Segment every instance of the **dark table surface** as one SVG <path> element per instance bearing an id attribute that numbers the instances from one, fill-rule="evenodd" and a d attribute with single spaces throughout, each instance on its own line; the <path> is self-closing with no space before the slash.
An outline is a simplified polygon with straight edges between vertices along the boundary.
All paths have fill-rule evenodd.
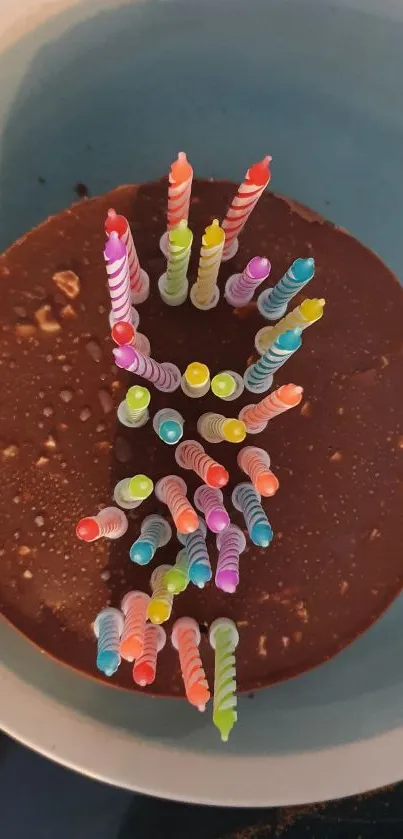
<path id="1" fill-rule="evenodd" d="M 6 839 L 266 839 L 279 836 L 285 839 L 403 839 L 403 784 L 367 795 L 330 803 L 322 803 L 310 807 L 249 810 L 199 807 L 168 802 L 133 794 L 92 781 L 46 760 L 0 734 L 0 835 Z"/>

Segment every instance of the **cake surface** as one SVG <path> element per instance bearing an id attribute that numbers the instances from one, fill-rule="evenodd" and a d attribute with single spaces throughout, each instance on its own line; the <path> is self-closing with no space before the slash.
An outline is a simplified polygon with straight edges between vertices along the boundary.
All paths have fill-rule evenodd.
<path id="1" fill-rule="evenodd" d="M 146 568 L 131 564 L 128 553 L 144 517 L 152 512 L 168 513 L 153 495 L 129 516 L 129 532 L 117 541 L 78 542 L 74 532 L 77 521 L 111 503 L 113 488 L 119 479 L 144 472 L 154 480 L 171 473 L 182 474 L 192 497 L 200 479 L 176 466 L 173 447 L 165 446 L 152 429 L 152 421 L 136 432 L 119 424 L 115 412 L 128 387 L 140 379 L 114 367 L 108 317 L 110 308 L 103 257 L 105 216 L 110 206 L 129 219 L 141 263 L 151 277 L 151 295 L 139 308 L 140 330 L 150 339 L 153 358 L 175 362 L 182 371 L 191 360 L 207 363 L 212 374 L 230 368 L 242 373 L 254 354 L 254 334 L 265 324 L 254 304 L 236 312 L 221 298 L 217 309 L 200 313 L 189 302 L 177 309 L 162 305 L 156 284 L 166 265 L 157 243 L 165 227 L 166 181 L 137 187 L 131 185 L 79 204 L 42 224 L 1 256 L 1 396 L 3 407 L 1 438 L 2 489 L 0 507 L 0 608 L 3 615 L 46 652 L 96 678 L 105 678 L 95 669 L 96 649 L 91 624 L 98 611 L 108 604 L 116 606 L 130 589 L 149 591 L 150 573 L 157 563 L 173 563 L 180 546 L 174 537 Z M 216 617 L 227 616 L 236 621 L 241 636 L 236 658 L 239 690 L 251 690 L 295 675 L 331 657 L 366 629 L 392 601 L 402 587 L 402 418 L 403 294 L 395 278 L 380 260 L 352 237 L 290 201 L 265 192 L 244 230 L 236 257 L 220 267 L 219 283 L 222 292 L 227 276 L 243 269 L 249 259 L 257 254 L 271 259 L 273 285 L 297 256 L 314 256 L 317 274 L 291 307 L 306 297 L 326 297 L 325 317 L 303 333 L 302 347 L 275 376 L 274 387 L 292 382 L 305 388 L 302 406 L 272 420 L 261 434 L 248 437 L 245 443 L 266 448 L 281 486 L 276 496 L 262 501 L 275 533 L 270 549 L 256 548 L 249 540 L 241 561 L 241 582 L 235 595 L 224 594 L 211 583 L 203 591 L 191 586 L 176 599 L 168 630 L 177 616 L 191 615 L 204 631 Z M 195 235 L 189 278 L 194 282 L 201 232 L 214 217 L 222 218 L 236 188 L 232 183 L 194 181 L 189 224 Z M 262 398 L 246 392 L 237 402 L 223 403 L 210 393 L 202 399 L 189 399 L 180 391 L 164 394 L 151 387 L 151 416 L 162 407 L 175 407 L 186 418 L 184 439 L 197 439 L 196 420 L 206 409 L 236 417 L 241 407 Z M 169 640 L 158 661 L 157 678 L 148 693 L 183 696 L 178 657 Z M 229 501 L 232 488 L 245 477 L 236 464 L 237 447 L 225 443 L 204 448 L 228 469 L 231 479 L 223 494 L 232 522 L 245 526 Z M 130 665 L 124 661 L 110 683 L 134 689 Z M 204 633 L 200 652 L 212 685 L 213 652 Z M 64 292 L 53 275 L 70 270 L 78 277 Z M 216 561 L 215 540 L 209 536 L 213 569 Z"/>

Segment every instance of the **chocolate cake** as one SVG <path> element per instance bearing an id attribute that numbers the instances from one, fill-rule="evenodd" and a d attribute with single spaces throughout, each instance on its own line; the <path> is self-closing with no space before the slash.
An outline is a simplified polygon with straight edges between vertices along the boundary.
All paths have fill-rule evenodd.
<path id="1" fill-rule="evenodd" d="M 96 669 L 96 646 L 91 624 L 99 610 L 109 604 L 117 607 L 130 589 L 149 591 L 150 572 L 156 563 L 173 563 L 180 546 L 174 537 L 159 553 L 151 566 L 140 567 L 129 561 L 129 549 L 146 514 L 168 511 L 153 495 L 129 514 L 129 531 L 117 541 L 78 542 L 74 529 L 79 519 L 111 503 L 116 481 L 140 472 L 154 479 L 176 472 L 186 480 L 191 498 L 200 480 L 176 465 L 173 447 L 165 445 L 153 431 L 152 422 L 135 431 L 120 424 L 115 413 L 129 385 L 140 381 L 114 365 L 108 315 L 110 308 L 103 257 L 105 216 L 110 206 L 129 218 L 141 264 L 151 277 L 151 295 L 140 307 L 140 330 L 149 338 L 154 359 L 174 362 L 183 371 L 190 361 L 206 362 L 212 374 L 229 368 L 242 373 L 255 356 L 254 335 L 264 323 L 254 303 L 241 310 L 232 310 L 222 295 L 217 308 L 203 313 L 187 302 L 176 309 L 162 304 L 156 284 L 166 265 L 158 245 L 166 220 L 166 185 L 166 181 L 136 186 L 123 186 L 102 197 L 84 201 L 50 219 L 14 244 L 0 259 L 1 309 L 2 489 L 0 507 L 0 609 L 5 618 L 47 653 L 97 679 L 105 678 Z M 395 278 L 379 258 L 346 233 L 291 200 L 265 192 L 243 232 L 237 257 L 221 266 L 219 280 L 221 292 L 229 275 L 242 270 L 251 256 L 264 255 L 272 261 L 271 279 L 277 281 L 297 256 L 314 256 L 317 270 L 307 296 L 327 298 L 324 318 L 303 333 L 303 346 L 275 376 L 275 387 L 292 381 L 304 388 L 302 405 L 272 420 L 263 432 L 246 441 L 266 449 L 281 486 L 275 497 L 262 500 L 275 534 L 269 549 L 256 548 L 249 540 L 241 559 L 241 582 L 235 594 L 224 594 L 211 583 L 202 590 L 192 586 L 175 599 L 172 619 L 189 614 L 199 622 L 202 632 L 201 653 L 211 685 L 213 656 L 205 631 L 216 617 L 231 617 L 238 626 L 237 674 L 239 689 L 249 691 L 294 676 L 332 657 L 373 623 L 403 587 L 402 546 L 403 537 L 402 492 L 403 431 L 402 427 L 403 293 Z M 197 439 L 197 419 L 204 410 L 234 416 L 245 405 L 261 398 L 246 391 L 236 403 L 221 402 L 210 392 L 202 399 L 188 399 L 181 390 L 166 395 L 151 386 L 151 415 L 169 405 L 185 417 L 185 438 Z M 213 217 L 222 218 L 236 188 L 233 183 L 194 181 L 189 222 L 195 237 L 189 276 L 194 282 L 201 233 Z M 184 695 L 177 654 L 169 640 L 158 661 L 157 679 L 148 692 L 161 695 Z M 224 464 L 231 477 L 224 493 L 231 520 L 244 528 L 243 518 L 231 507 L 230 492 L 244 477 L 236 462 L 238 447 L 225 443 L 205 449 Z M 109 684 L 134 689 L 130 665 L 124 662 Z M 211 559 L 215 565 L 215 540 L 210 536 Z"/>

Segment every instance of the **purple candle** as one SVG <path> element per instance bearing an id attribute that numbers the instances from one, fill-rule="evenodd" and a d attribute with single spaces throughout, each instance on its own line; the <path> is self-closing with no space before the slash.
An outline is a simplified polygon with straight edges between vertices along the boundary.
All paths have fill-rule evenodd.
<path id="1" fill-rule="evenodd" d="M 168 362 L 160 363 L 142 353 L 130 345 L 124 345 L 113 349 L 116 365 L 131 372 L 136 374 L 153 383 L 157 389 L 167 392 L 171 392 L 175 390 L 180 386 L 181 376 L 179 369 L 175 365 Z"/>
<path id="2" fill-rule="evenodd" d="M 216 542 L 219 551 L 218 560 L 215 578 L 216 587 L 227 593 L 234 593 L 239 583 L 239 562 L 240 554 L 245 550 L 246 544 L 246 539 L 241 529 L 235 525 L 231 525 L 216 536 Z"/>
<path id="3" fill-rule="evenodd" d="M 211 488 L 207 486 L 201 486 L 196 491 L 194 497 L 194 502 L 198 510 L 204 514 L 208 528 L 214 533 L 218 533 L 225 529 L 230 523 L 229 516 L 223 504 L 223 495 L 221 490 Z"/>
<path id="4" fill-rule="evenodd" d="M 225 298 L 230 305 L 236 307 L 241 307 L 247 305 L 253 297 L 256 288 L 270 275 L 271 267 L 269 260 L 263 257 L 256 256 L 249 261 L 242 274 L 238 273 L 230 276 L 226 283 L 225 290 Z"/>
<path id="5" fill-rule="evenodd" d="M 117 322 L 122 321 L 132 323 L 131 292 L 129 266 L 126 247 L 115 231 L 111 234 L 105 246 L 104 255 L 106 266 L 112 310 L 112 318 L 113 322 Z"/>

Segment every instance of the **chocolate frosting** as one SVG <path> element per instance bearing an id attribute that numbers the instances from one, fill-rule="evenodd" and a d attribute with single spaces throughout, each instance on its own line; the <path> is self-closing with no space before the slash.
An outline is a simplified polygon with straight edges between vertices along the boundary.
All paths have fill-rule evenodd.
<path id="1" fill-rule="evenodd" d="M 77 521 L 111 503 L 113 486 L 122 478 L 142 471 L 155 480 L 171 472 L 183 475 L 192 496 L 200 480 L 176 466 L 173 447 L 162 444 L 149 424 L 135 432 L 119 424 L 115 412 L 129 385 L 140 381 L 114 366 L 108 320 L 109 304 L 103 255 L 105 215 L 109 206 L 129 217 L 140 261 L 151 277 L 151 296 L 140 308 L 140 330 L 150 338 L 153 358 L 175 362 L 182 371 L 191 360 L 205 361 L 213 374 L 226 368 L 242 372 L 254 356 L 254 334 L 264 323 L 254 304 L 235 312 L 222 297 L 217 308 L 204 314 L 188 303 L 177 309 L 162 305 L 156 283 L 166 265 L 157 245 L 165 224 L 166 182 L 121 187 L 102 197 L 81 202 L 29 233 L 0 257 L 1 311 L 2 489 L 0 507 L 0 607 L 4 616 L 46 652 L 89 675 L 102 679 L 95 666 L 96 647 L 91 625 L 96 613 L 107 604 L 117 606 L 130 588 L 147 590 L 154 565 L 173 562 L 180 547 L 175 538 L 158 552 L 151 566 L 140 568 L 129 561 L 129 546 L 139 534 L 140 521 L 151 512 L 168 513 L 153 495 L 131 515 L 128 533 L 118 541 L 79 542 L 74 534 Z M 211 685 L 213 657 L 206 635 L 207 626 L 220 615 L 235 619 L 240 633 L 237 661 L 239 688 L 248 691 L 295 675 L 330 658 L 366 629 L 402 589 L 402 413 L 403 293 L 393 275 L 376 256 L 347 234 L 291 201 L 266 192 L 255 209 L 242 236 L 238 256 L 220 268 L 219 288 L 254 255 L 268 256 L 272 263 L 271 281 L 276 281 L 297 256 L 315 256 L 316 276 L 292 306 L 305 297 L 326 297 L 325 317 L 303 333 L 303 346 L 275 376 L 275 387 L 292 381 L 305 389 L 302 405 L 271 421 L 264 432 L 246 440 L 267 450 L 281 489 L 263 503 L 275 534 L 269 550 L 254 547 L 249 540 L 241 559 L 241 583 L 235 595 L 226 595 L 211 584 L 201 591 L 192 586 L 175 599 L 172 620 L 185 614 L 195 617 L 203 630 L 201 650 Z M 194 182 L 189 223 L 195 235 L 189 278 L 194 282 L 201 234 L 214 217 L 222 218 L 236 187 L 228 182 Z M 237 402 L 225 403 L 210 394 L 199 400 L 188 399 L 180 390 L 167 396 L 151 387 L 151 415 L 169 404 L 185 416 L 185 438 L 197 439 L 196 422 L 201 413 L 209 409 L 234 417 L 243 405 L 260 399 L 246 391 Z M 150 693 L 183 696 L 177 655 L 168 638 Z M 232 521 L 244 525 L 230 503 L 230 491 L 244 476 L 236 465 L 237 446 L 225 444 L 205 446 L 230 472 L 230 484 L 223 490 Z M 111 684 L 134 688 L 130 665 L 123 662 Z M 214 568 L 216 561 L 215 539 L 208 538 Z"/>

